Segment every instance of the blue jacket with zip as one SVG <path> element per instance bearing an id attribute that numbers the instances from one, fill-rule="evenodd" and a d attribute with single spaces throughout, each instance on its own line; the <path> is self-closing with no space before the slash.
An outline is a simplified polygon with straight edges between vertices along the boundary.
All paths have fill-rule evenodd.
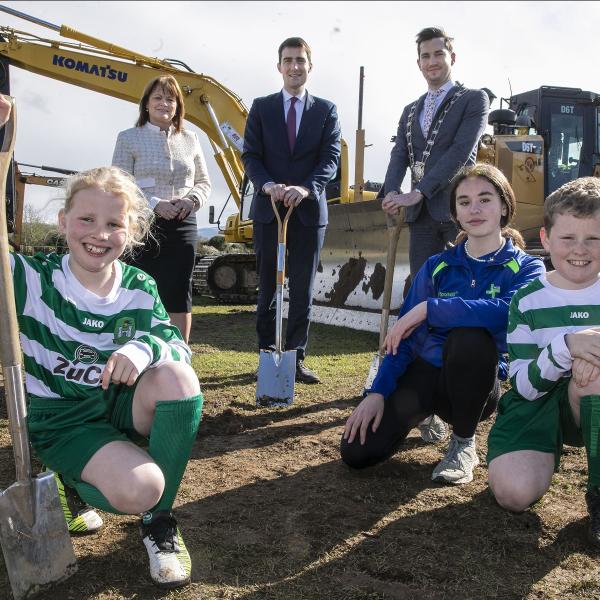
<path id="1" fill-rule="evenodd" d="M 481 257 L 485 262 L 475 261 L 466 255 L 464 242 L 440 254 L 430 257 L 418 272 L 401 308 L 399 318 L 423 301 L 427 301 L 427 319 L 407 338 L 402 340 L 395 355 L 387 354 L 384 358 L 369 392 L 381 393 L 386 399 L 395 391 L 398 379 L 404 374 L 409 364 L 418 357 L 437 367 L 441 367 L 443 347 L 450 330 L 457 327 L 479 327 L 487 329 L 494 338 L 498 349 L 499 379 L 506 379 L 508 369 L 504 355 L 507 351 L 506 339 L 509 304 L 514 293 L 527 283 L 543 274 L 545 270 L 542 260 L 527 254 L 514 246 L 509 238 L 498 254 Z"/>

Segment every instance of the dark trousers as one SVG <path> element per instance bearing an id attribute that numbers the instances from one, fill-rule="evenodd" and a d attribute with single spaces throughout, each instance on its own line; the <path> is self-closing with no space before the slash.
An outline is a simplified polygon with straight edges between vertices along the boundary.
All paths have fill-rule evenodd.
<path id="1" fill-rule="evenodd" d="M 498 356 L 496 345 L 490 333 L 481 328 L 456 328 L 448 335 L 443 351 L 443 366 L 438 368 L 419 358 L 411 363 L 403 376 L 399 378 L 396 390 L 386 401 L 382 420 L 375 433 L 368 427 L 365 444 L 361 446 L 358 435 L 350 445 L 342 438 L 341 447 L 341 457 L 350 467 L 361 468 L 373 465 L 388 458 L 396 452 L 410 431 L 426 417 L 436 414 L 453 426 L 453 432 L 460 437 L 470 437 L 474 435 L 478 423 L 488 418 L 496 409 L 500 394 L 500 386 L 497 378 Z"/>
<path id="2" fill-rule="evenodd" d="M 314 279 L 318 266 L 320 253 L 325 237 L 325 226 L 306 226 L 302 224 L 296 212 L 293 212 L 288 223 L 287 234 L 287 250 L 286 273 L 288 278 L 289 306 L 284 348 L 288 350 L 297 349 L 297 359 L 304 359 L 308 338 Z M 259 282 L 257 309 L 257 328 L 259 349 L 273 348 L 275 343 L 275 308 L 277 241 L 277 220 L 267 224 L 254 222 L 253 232 Z"/>
<path id="3" fill-rule="evenodd" d="M 413 281 L 417 272 L 428 258 L 433 255 L 441 252 L 445 249 L 448 242 L 454 242 L 459 231 L 453 221 L 446 221 L 442 222 L 432 219 L 425 205 L 423 205 L 417 219 L 413 222 L 408 223 L 410 235 L 409 244 L 409 253 L 410 271 Z"/>

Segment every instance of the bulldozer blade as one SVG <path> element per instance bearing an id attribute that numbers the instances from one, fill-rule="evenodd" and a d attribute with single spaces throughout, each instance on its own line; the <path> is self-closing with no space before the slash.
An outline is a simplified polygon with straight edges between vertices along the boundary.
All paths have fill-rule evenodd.
<path id="1" fill-rule="evenodd" d="M 293 403 L 294 396 L 296 365 L 296 349 L 282 352 L 261 350 L 259 357 L 259 364 L 256 393 L 256 404 L 261 407 L 276 406 L 287 406 Z"/>
<path id="2" fill-rule="evenodd" d="M 44 472 L 36 478 L 23 481 L 18 481 L 0 493 L 0 541 L 14 600 L 31 598 L 51 585 L 68 578 L 77 570 L 76 561 L 65 518 L 60 504 L 56 483 L 52 472 Z"/>
<path id="3" fill-rule="evenodd" d="M 313 288 L 314 302 L 311 315 L 312 321 L 370 331 L 379 331 L 386 270 L 387 232 L 388 224 L 380 202 L 376 200 L 329 205 L 329 219 L 324 246 L 321 252 L 321 260 Z M 403 225 L 400 232 L 394 271 L 396 286 L 392 289 L 391 312 L 397 311 L 402 302 L 404 284 L 410 272 L 408 257 L 408 227 Z"/>

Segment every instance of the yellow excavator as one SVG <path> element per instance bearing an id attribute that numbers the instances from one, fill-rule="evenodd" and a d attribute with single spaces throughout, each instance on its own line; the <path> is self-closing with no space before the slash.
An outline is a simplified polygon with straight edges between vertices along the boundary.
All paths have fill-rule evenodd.
<path id="1" fill-rule="evenodd" d="M 25 204 L 25 191 L 27 185 L 32 185 L 55 188 L 60 188 L 64 183 L 67 175 L 75 174 L 75 171 L 55 167 L 14 162 L 14 169 L 15 211 L 13 225 L 13 233 L 11 241 L 14 247 L 18 249 L 21 247 L 23 240 L 23 212 Z M 29 171 L 28 168 L 36 169 L 36 171 Z M 44 171 L 47 173 L 41 173 L 38 171 Z"/>
<path id="2" fill-rule="evenodd" d="M 184 93 L 187 120 L 196 125 L 207 135 L 237 211 L 228 218 L 224 230 L 226 241 L 252 243 L 252 223 L 248 218 L 252 189 L 244 175 L 240 155 L 248 109 L 236 94 L 211 77 L 193 72 L 183 61 L 149 57 L 85 34 L 64 25 L 58 26 L 0 5 L 0 10 L 56 31 L 77 43 L 47 39 L 0 25 L 0 91 L 8 91 L 9 67 L 17 67 L 131 102 L 137 103 L 147 82 L 162 73 L 172 74 L 179 82 Z M 482 137 L 477 159 L 499 166 L 514 187 L 518 201 L 517 226 L 535 252 L 545 197 L 565 181 L 586 175 L 600 175 L 600 95 L 580 89 L 544 86 L 500 101 L 501 108 L 491 112 L 488 120 L 494 131 Z M 365 144 L 359 116 L 354 186 L 350 185 L 348 147 L 344 141 L 338 175 L 328 188 L 329 225 L 315 284 L 313 320 L 378 331 L 385 275 L 385 217 L 376 198 L 380 185 L 362 181 L 362 160 Z M 256 293 L 255 264 L 253 254 L 227 254 L 199 261 L 198 273 L 210 294 L 225 301 L 253 300 Z M 403 227 L 399 240 L 394 280 L 401 283 L 408 275 L 408 232 Z M 390 308 L 398 308 L 402 300 L 402 285 L 395 285 Z"/>

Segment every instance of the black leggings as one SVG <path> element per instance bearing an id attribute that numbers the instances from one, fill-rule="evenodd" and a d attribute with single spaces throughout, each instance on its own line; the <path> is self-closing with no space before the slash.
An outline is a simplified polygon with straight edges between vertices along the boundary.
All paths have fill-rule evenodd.
<path id="1" fill-rule="evenodd" d="M 419 358 L 415 359 L 399 379 L 397 388 L 386 401 L 382 420 L 376 432 L 368 428 L 365 443 L 361 446 L 358 434 L 350 445 L 342 437 L 341 446 L 341 457 L 350 467 L 361 468 L 373 465 L 388 458 L 396 452 L 411 430 L 425 418 L 435 413 L 453 426 L 454 433 L 461 437 L 470 437 L 474 435 L 478 423 L 488 418 L 496 410 L 500 393 L 500 385 L 497 377 L 498 363 L 498 353 L 495 342 L 487 330 L 480 328 L 455 328 L 449 334 L 443 348 L 442 368 L 438 368 Z"/>

